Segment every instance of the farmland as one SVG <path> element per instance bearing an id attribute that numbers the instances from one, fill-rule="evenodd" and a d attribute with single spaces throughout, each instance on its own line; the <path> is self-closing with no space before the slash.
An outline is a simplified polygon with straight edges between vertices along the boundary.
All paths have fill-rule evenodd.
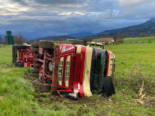
<path id="1" fill-rule="evenodd" d="M 95 115 L 102 116 L 104 115 L 109 116 L 132 116 L 130 115 L 139 116 L 139 115 L 146 116 L 155 115 L 155 111 L 154 104 L 141 105 L 137 103 L 133 100 L 138 98 L 137 95 L 143 81 L 144 81 L 145 91 L 147 97 L 154 97 L 155 91 L 155 58 L 155 50 L 154 48 L 155 44 L 155 40 L 152 36 L 152 39 L 151 43 L 148 43 L 148 38 L 142 38 L 145 40 L 141 40 L 141 38 L 128 38 L 124 40 L 124 44 L 121 45 L 105 46 L 105 48 L 111 51 L 115 54 L 116 58 L 116 65 L 114 82 L 116 90 L 116 94 L 110 98 L 113 100 L 111 101 L 104 97 L 99 97 L 98 95 L 94 95 L 89 98 L 84 98 L 77 101 L 70 100 L 65 98 L 66 99 L 62 99 L 57 95 L 51 95 L 47 93 L 42 95 L 41 93 L 36 92 L 29 78 L 29 68 L 18 68 L 14 66 L 11 62 L 12 62 L 11 46 L 0 48 L 0 116 L 17 116 L 21 115 L 32 116 L 46 116 L 50 115 L 61 116 L 97 116 Z"/>
<path id="2" fill-rule="evenodd" d="M 132 38 L 128 38 L 124 39 L 124 44 L 135 44 L 133 43 L 137 44 L 150 43 L 155 43 L 155 37 L 154 36 L 152 37 L 146 37 Z"/>

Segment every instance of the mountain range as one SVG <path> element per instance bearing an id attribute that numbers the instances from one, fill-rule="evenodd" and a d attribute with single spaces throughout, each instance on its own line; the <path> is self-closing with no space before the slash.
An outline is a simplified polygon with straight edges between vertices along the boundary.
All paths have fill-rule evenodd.
<path id="1" fill-rule="evenodd" d="M 78 38 L 81 39 L 87 36 L 89 36 L 93 38 L 111 37 L 115 36 L 119 36 L 123 35 L 127 37 L 137 37 L 142 33 L 146 35 L 154 35 L 155 37 L 155 18 L 151 18 L 151 19 L 141 24 L 127 27 L 122 28 L 118 29 L 108 30 L 101 32 L 97 34 L 93 34 L 92 32 L 84 32 L 86 31 L 71 34 L 60 36 L 50 36 L 38 38 L 38 39 L 43 40 L 47 40 L 62 39 L 74 39 Z"/>
<path id="2" fill-rule="evenodd" d="M 91 32 L 86 32 L 84 31 L 82 32 L 71 34 L 68 35 L 71 36 L 75 38 L 83 38 L 87 36 L 91 36 L 95 34 Z"/>
<path id="3" fill-rule="evenodd" d="M 37 39 L 42 40 L 49 40 L 62 39 L 76 39 L 74 37 L 67 35 L 64 35 L 60 36 L 48 36 L 35 39 L 35 40 L 39 40 Z"/>
<path id="4" fill-rule="evenodd" d="M 155 18 L 151 18 L 151 19 L 147 21 L 144 23 L 138 25 L 132 26 L 127 27 L 118 29 L 108 30 L 102 32 L 92 36 L 94 38 L 109 37 L 118 36 L 125 35 L 127 37 L 138 37 L 140 33 L 142 33 L 146 35 L 155 35 Z"/>

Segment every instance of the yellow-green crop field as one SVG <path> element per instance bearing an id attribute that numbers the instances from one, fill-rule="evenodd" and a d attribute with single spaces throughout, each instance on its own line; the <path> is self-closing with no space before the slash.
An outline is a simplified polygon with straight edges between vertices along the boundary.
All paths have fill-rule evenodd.
<path id="1" fill-rule="evenodd" d="M 129 38 L 123 41 L 127 43 L 120 45 L 105 46 L 105 48 L 111 51 L 115 54 L 116 60 L 116 65 L 114 81 L 116 92 L 116 94 L 111 97 L 112 101 L 110 101 L 105 97 L 99 97 L 98 95 L 94 95 L 89 98 L 84 98 L 77 101 L 66 99 L 62 99 L 57 95 L 51 95 L 49 94 L 41 96 L 40 93 L 36 93 L 33 86 L 31 80 L 27 78 L 29 78 L 29 68 L 19 68 L 15 67 L 12 63 L 12 53 L 11 46 L 8 46 L 0 48 L 0 116 L 155 116 L 155 104 L 149 103 L 145 105 L 141 105 L 135 102 L 134 98 L 135 99 L 139 98 L 137 95 L 143 81 L 144 81 L 144 93 L 146 93 L 146 97 L 155 97 L 155 44 L 152 39 L 152 43 L 142 43 L 144 44 L 126 42 L 127 41 L 135 40 L 133 39 L 129 40 Z"/>

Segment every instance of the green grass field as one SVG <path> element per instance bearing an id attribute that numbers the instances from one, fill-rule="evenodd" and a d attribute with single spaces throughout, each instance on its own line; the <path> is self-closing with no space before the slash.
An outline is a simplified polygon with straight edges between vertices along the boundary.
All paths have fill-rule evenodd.
<path id="1" fill-rule="evenodd" d="M 152 43 L 135 44 L 137 43 L 128 44 L 131 40 L 134 41 L 132 38 L 130 40 L 128 39 L 125 40 L 125 44 L 109 46 L 105 46 L 105 48 L 111 51 L 115 54 L 116 58 L 116 65 L 114 82 L 115 84 L 116 94 L 112 96 L 112 103 L 107 98 L 99 97 L 96 94 L 89 98 L 84 98 L 77 101 L 66 99 L 62 99 L 57 95 L 51 95 L 47 94 L 47 96 L 41 96 L 40 94 L 36 93 L 31 82 L 27 77 L 29 77 L 29 68 L 18 68 L 14 66 L 11 62 L 12 62 L 11 46 L 0 48 L 0 116 L 19 116 L 23 115 L 28 116 L 97 116 L 104 116 L 102 115 L 109 116 L 155 116 L 155 110 L 154 106 L 143 106 L 137 103 L 133 100 L 137 98 L 137 94 L 143 80 L 145 81 L 145 88 L 146 96 L 153 96 L 155 88 L 155 50 L 154 48 L 155 44 L 152 39 Z M 139 39 L 135 39 L 138 41 L 140 41 Z"/>
<path id="2" fill-rule="evenodd" d="M 154 36 L 152 37 L 146 37 L 132 38 L 125 38 L 124 40 L 124 44 L 135 44 L 139 43 L 137 44 L 150 43 L 155 43 L 155 37 Z"/>

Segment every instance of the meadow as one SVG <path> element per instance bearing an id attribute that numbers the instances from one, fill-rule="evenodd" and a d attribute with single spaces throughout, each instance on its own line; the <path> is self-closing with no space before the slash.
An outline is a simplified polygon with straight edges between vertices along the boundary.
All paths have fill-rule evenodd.
<path id="1" fill-rule="evenodd" d="M 80 99 L 77 101 L 66 99 L 67 98 L 62 99 L 56 94 L 52 95 L 48 93 L 37 93 L 34 88 L 30 79 L 29 78 L 29 68 L 19 68 L 15 67 L 12 63 L 12 53 L 11 46 L 8 46 L 0 48 L 0 116 L 19 116 L 23 115 L 28 116 L 104 116 L 102 115 L 109 116 L 155 116 L 155 104 L 151 104 L 143 105 L 136 103 L 134 99 L 138 98 L 137 95 L 143 81 L 144 81 L 145 91 L 147 97 L 154 97 L 155 91 L 155 47 L 155 39 L 152 38 L 152 42 L 148 43 L 146 38 L 146 42 L 140 44 L 141 38 L 127 38 L 124 44 L 120 45 L 105 46 L 105 48 L 111 51 L 115 54 L 116 60 L 116 65 L 114 81 L 116 92 L 116 94 L 111 97 L 112 101 L 110 101 L 105 97 L 100 97 L 96 95 L 91 96 L 93 97 Z M 135 39 L 140 42 L 135 44 Z M 133 41 L 132 44 L 129 42 Z"/>
<path id="2" fill-rule="evenodd" d="M 152 37 L 145 37 L 131 38 L 125 38 L 124 40 L 124 44 L 137 44 L 150 43 L 155 43 L 155 37 L 154 36 Z"/>

